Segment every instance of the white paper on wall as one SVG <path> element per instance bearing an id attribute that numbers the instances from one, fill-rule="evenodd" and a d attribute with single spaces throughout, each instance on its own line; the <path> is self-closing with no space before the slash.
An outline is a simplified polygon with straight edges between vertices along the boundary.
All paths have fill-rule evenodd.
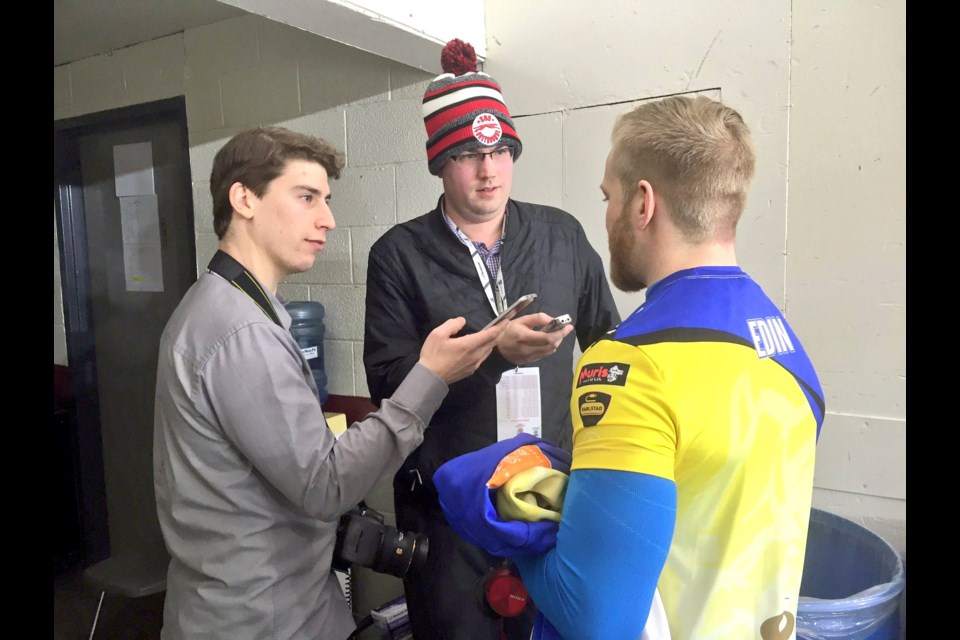
<path id="1" fill-rule="evenodd" d="M 120 207 L 126 291 L 163 292 L 162 256 L 158 205 L 154 182 L 154 170 L 152 156 L 152 143 L 148 141 L 114 146 L 113 150 L 116 194 Z"/>
<path id="2" fill-rule="evenodd" d="M 156 195 L 147 196 L 132 196 L 119 198 L 121 216 L 122 240 L 124 244 L 133 243 L 160 243 L 158 203 Z"/>
<path id="3" fill-rule="evenodd" d="M 160 292 L 164 290 L 163 284 L 160 247 L 159 243 L 124 243 L 124 266 L 126 286 L 127 291 Z"/>
<path id="4" fill-rule="evenodd" d="M 126 290 L 158 292 L 163 291 L 162 255 L 157 195 L 136 196 L 118 197 L 120 208 Z"/>
<path id="5" fill-rule="evenodd" d="M 114 145 L 113 151 L 114 157 L 115 188 L 117 197 L 148 195 L 154 194 L 154 174 L 152 158 L 152 144 L 148 142 Z"/>

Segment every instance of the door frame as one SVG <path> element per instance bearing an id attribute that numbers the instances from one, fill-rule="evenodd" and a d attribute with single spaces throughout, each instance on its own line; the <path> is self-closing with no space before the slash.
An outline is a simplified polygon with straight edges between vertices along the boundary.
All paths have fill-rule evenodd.
<path id="1" fill-rule="evenodd" d="M 184 95 L 172 98 L 54 121 L 54 186 L 55 222 L 58 238 L 67 354 L 75 407 L 75 436 L 70 444 L 72 448 L 81 528 L 80 555 L 85 567 L 110 557 L 110 549 L 101 423 L 98 392 L 96 347 L 94 337 L 91 289 L 79 144 L 80 137 L 109 132 L 124 126 L 148 125 L 162 120 L 174 120 L 180 123 L 185 158 L 189 161 L 189 143 Z M 192 198 L 189 203 L 189 220 L 194 219 Z M 196 258 L 195 245 L 191 253 Z"/>

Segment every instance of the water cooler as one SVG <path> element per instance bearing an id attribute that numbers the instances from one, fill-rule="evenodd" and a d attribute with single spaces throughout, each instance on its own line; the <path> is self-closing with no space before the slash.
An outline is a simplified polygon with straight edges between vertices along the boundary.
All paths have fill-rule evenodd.
<path id="1" fill-rule="evenodd" d="M 327 383 L 327 377 L 325 372 L 323 344 L 325 327 L 324 322 L 324 308 L 321 303 L 309 301 L 293 301 L 286 304 L 285 308 L 291 317 L 291 331 L 301 351 L 309 362 L 312 374 L 317 387 L 319 400 L 322 405 L 328 400 Z"/>

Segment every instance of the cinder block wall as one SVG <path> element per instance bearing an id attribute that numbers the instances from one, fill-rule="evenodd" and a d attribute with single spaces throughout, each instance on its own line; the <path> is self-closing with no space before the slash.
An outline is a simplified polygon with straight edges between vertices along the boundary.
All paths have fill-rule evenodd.
<path id="1" fill-rule="evenodd" d="M 755 133 L 760 164 L 754 190 L 739 231 L 740 262 L 779 302 L 818 366 L 829 410 L 818 452 L 814 505 L 862 522 L 888 539 L 906 556 L 905 291 L 905 2 L 800 5 L 759 0 L 715 1 L 693 5 L 595 0 L 588 9 L 574 0 L 533 3 L 486 0 L 488 58 L 485 69 L 501 82 L 525 145 L 516 169 L 514 197 L 562 206 L 582 220 L 595 247 L 607 259 L 599 185 L 612 119 L 637 101 L 683 92 L 703 92 L 739 108 Z M 346 150 L 347 168 L 333 187 L 337 228 L 312 271 L 289 278 L 280 291 L 289 299 L 322 301 L 327 311 L 325 354 L 330 394 L 368 396 L 361 360 L 366 255 L 372 242 L 393 224 L 419 215 L 434 205 L 442 186 L 426 171 L 419 100 L 431 75 L 255 16 L 246 16 L 54 68 L 54 119 L 58 119 L 180 95 L 186 96 L 196 219 L 197 263 L 202 270 L 216 248 L 207 183 L 213 154 L 233 133 L 255 124 L 278 124 L 326 137 Z M 380 603 L 400 590 L 394 578 L 361 576 L 360 608 Z M 54 362 L 66 363 L 57 250 L 55 241 Z M 380 486 L 370 504 L 389 513 L 389 492 Z M 616 294 L 622 313 L 633 309 L 643 296 Z"/>
<path id="2" fill-rule="evenodd" d="M 251 14 L 54 68 L 55 120 L 184 94 L 186 100 L 195 213 L 198 270 L 203 270 L 217 248 L 209 190 L 209 174 L 214 154 L 232 135 L 253 125 L 280 125 L 326 138 L 346 151 L 347 165 L 339 180 L 332 183 L 336 230 L 311 271 L 295 275 L 281 285 L 280 293 L 291 300 L 320 300 L 326 307 L 325 363 L 330 374 L 328 389 L 331 394 L 368 396 L 361 360 L 366 262 L 369 247 L 390 225 L 423 213 L 434 204 L 441 191 L 440 181 L 427 173 L 419 101 L 432 75 Z M 62 344 L 63 311 L 55 305 L 55 349 Z M 59 269 L 55 274 L 55 298 L 59 299 Z"/>

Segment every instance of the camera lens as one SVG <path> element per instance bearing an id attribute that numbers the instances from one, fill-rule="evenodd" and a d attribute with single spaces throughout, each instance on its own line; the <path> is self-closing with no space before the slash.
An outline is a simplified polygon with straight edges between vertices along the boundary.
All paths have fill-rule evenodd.
<path id="1" fill-rule="evenodd" d="M 338 525 L 335 547 L 333 552 L 332 565 L 334 569 L 347 570 L 353 563 L 380 572 L 403 578 L 411 568 L 423 567 L 428 553 L 428 539 L 426 535 L 400 531 L 384 523 L 384 518 L 381 514 L 361 503 L 358 507 L 353 509 L 342 516 Z"/>
<path id="2" fill-rule="evenodd" d="M 408 532 L 403 532 L 391 527 L 383 527 L 383 535 L 375 563 L 370 567 L 375 571 L 392 575 L 401 578 L 405 577 L 410 569 L 424 566 L 427 557 L 429 544 L 427 536 Z"/>

